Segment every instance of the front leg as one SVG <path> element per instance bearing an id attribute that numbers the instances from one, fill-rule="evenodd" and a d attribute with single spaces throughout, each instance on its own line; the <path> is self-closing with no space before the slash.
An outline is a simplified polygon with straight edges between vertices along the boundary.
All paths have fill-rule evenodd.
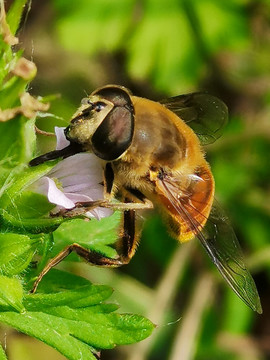
<path id="1" fill-rule="evenodd" d="M 76 203 L 76 207 L 72 209 L 62 209 L 56 214 L 52 214 L 53 216 L 58 215 L 62 216 L 66 218 L 81 217 L 87 217 L 87 213 L 98 207 L 109 208 L 115 211 L 120 210 L 120 211 L 131 210 L 140 210 L 153 209 L 153 205 L 150 200 L 146 199 L 144 203 L 136 203 L 130 202 L 132 203 L 120 202 L 108 202 L 105 200 L 101 200 L 89 202 L 80 203 Z"/>
<path id="2" fill-rule="evenodd" d="M 140 210 L 151 209 L 153 208 L 153 204 L 150 200 L 146 198 L 144 194 L 137 189 L 126 187 L 121 188 L 120 192 L 121 194 L 121 199 L 124 199 L 124 202 L 112 202 L 113 192 L 114 173 L 112 168 L 111 163 L 106 163 L 104 171 L 104 196 L 105 200 L 92 201 L 81 203 L 76 203 L 76 206 L 72 209 L 61 209 L 56 215 L 65 217 L 70 218 L 78 216 L 86 216 L 86 213 L 98 207 L 109 208 L 113 210 Z M 51 215 L 55 216 L 55 214 Z"/>

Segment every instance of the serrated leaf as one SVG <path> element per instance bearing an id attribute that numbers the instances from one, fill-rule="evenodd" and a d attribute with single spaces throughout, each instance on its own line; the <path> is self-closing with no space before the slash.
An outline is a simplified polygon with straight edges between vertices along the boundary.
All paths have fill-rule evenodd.
<path id="1" fill-rule="evenodd" d="M 64 305 L 68 303 L 70 307 L 82 307 L 91 305 L 92 306 L 99 304 L 103 301 L 110 297 L 113 291 L 110 287 L 103 285 L 93 285 L 86 279 L 76 275 L 56 269 L 51 269 L 42 280 L 38 288 L 38 293 L 34 295 L 34 304 L 41 307 L 55 305 Z M 26 295 L 25 298 L 26 303 L 32 306 L 33 295 Z"/>
<path id="2" fill-rule="evenodd" d="M 22 303 L 23 295 L 23 289 L 20 281 L 16 278 L 10 278 L 6 276 L 0 275 L 0 306 L 8 306 L 13 308 L 20 312 L 24 311 L 24 307 Z"/>
<path id="3" fill-rule="evenodd" d="M 13 327 L 20 331 L 37 338 L 43 341 L 56 349 L 69 359 L 79 359 L 83 360 L 90 359 L 94 359 L 90 352 L 96 348 L 103 349 L 108 349 L 120 344 L 127 344 L 142 340 L 152 332 L 154 328 L 153 324 L 142 316 L 126 314 L 118 314 L 113 312 L 118 308 L 116 304 L 104 304 L 103 300 L 110 296 L 112 291 L 109 287 L 93 285 L 84 279 L 70 274 L 62 274 L 58 271 L 53 271 L 55 279 L 58 274 L 57 282 L 62 277 L 61 281 L 68 281 L 68 285 L 73 289 L 62 291 L 56 294 L 44 294 L 26 295 L 24 303 L 26 309 L 24 313 L 19 314 L 8 311 L 0 313 L 0 321 Z"/>
<path id="4" fill-rule="evenodd" d="M 90 307 L 97 312 L 97 305 L 101 306 L 100 312 L 103 312 L 102 307 L 105 305 L 101 303 L 109 298 L 113 294 L 113 289 L 108 286 L 104 285 L 95 285 L 91 284 L 88 280 L 85 281 L 86 285 L 79 286 L 73 281 L 72 285 L 69 281 L 69 285 L 73 288 L 70 290 L 66 289 L 66 290 L 59 291 L 56 293 L 43 293 L 31 294 L 25 295 L 24 300 L 24 306 L 30 311 L 40 311 L 50 307 L 60 307 L 66 305 L 70 308 L 75 309 L 85 307 Z M 70 278 L 74 278 L 80 280 L 80 276 L 73 276 L 72 274 L 66 273 L 62 271 L 56 270 L 54 272 L 54 276 L 63 276 L 64 273 L 66 279 Z M 109 312 L 107 308 L 105 312 Z"/>
<path id="5" fill-rule="evenodd" d="M 68 304 L 70 308 L 78 308 L 86 306 L 91 306 L 99 304 L 103 301 L 110 297 L 113 291 L 110 287 L 103 285 L 91 285 L 87 282 L 89 284 L 76 288 L 76 290 L 70 290 L 60 291 L 56 293 L 44 294 L 38 293 L 34 295 L 25 295 L 25 305 L 29 310 L 33 310 L 37 311 L 42 309 L 46 307 L 52 307 L 66 305 Z M 60 271 L 56 274 L 59 275 Z M 74 282 L 73 285 L 74 288 Z"/>
<path id="6" fill-rule="evenodd" d="M 150 321 L 138 315 L 110 313 L 109 314 L 95 313 L 88 308 L 78 309 L 72 309 L 67 306 L 62 307 L 55 307 L 45 308 L 43 311 L 49 315 L 53 315 L 65 320 L 65 323 L 68 327 L 70 334 L 93 347 L 101 349 L 110 349 L 118 345 L 125 345 L 140 341 L 151 334 L 154 327 Z"/>
<path id="7" fill-rule="evenodd" d="M 51 293 L 67 290 L 75 290 L 89 285 L 89 281 L 83 277 L 70 273 L 58 270 L 59 269 L 51 269 L 46 275 L 41 282 L 38 287 L 38 293 L 47 294 L 53 294 Z"/>
<path id="8" fill-rule="evenodd" d="M 35 249 L 34 245 L 41 240 L 38 238 L 31 238 L 25 235 L 10 233 L 4 233 L 0 235 L 0 274 L 9 276 L 18 274 L 24 270 L 29 264 L 33 256 Z"/>
<path id="9" fill-rule="evenodd" d="M 6 312 L 4 313 L 0 313 L 0 321 L 8 325 L 13 327 L 19 331 L 36 338 L 53 347 L 69 359 L 72 360 L 97 360 L 90 351 L 89 346 L 70 335 L 69 332 L 68 326 L 60 319 L 54 316 L 50 316 L 46 314 L 40 313 L 25 312 L 24 314 L 19 314 L 12 312 Z"/>
<path id="10" fill-rule="evenodd" d="M 11 32 L 12 32 L 14 36 L 18 28 L 21 18 L 24 7 L 28 0 L 16 0 L 12 3 L 7 15 L 7 21 L 10 27 Z"/>

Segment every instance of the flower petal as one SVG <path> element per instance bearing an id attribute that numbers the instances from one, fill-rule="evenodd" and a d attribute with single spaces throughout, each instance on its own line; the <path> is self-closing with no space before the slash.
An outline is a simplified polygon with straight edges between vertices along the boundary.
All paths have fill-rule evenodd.
<path id="1" fill-rule="evenodd" d="M 69 209 L 73 208 L 76 204 L 70 199 L 59 189 L 57 187 L 54 181 L 48 177 L 46 176 L 38 180 L 35 185 L 36 189 L 36 191 L 44 195 L 46 195 L 49 201 L 50 202 L 54 204 L 64 208 Z"/>
<path id="2" fill-rule="evenodd" d="M 55 131 L 57 142 L 56 146 L 56 150 L 60 150 L 68 146 L 70 143 L 66 138 L 64 132 L 65 127 L 55 127 Z"/>
<path id="3" fill-rule="evenodd" d="M 92 199 L 86 195 L 82 194 L 74 193 L 66 193 L 65 191 L 65 196 L 72 201 L 72 202 L 76 204 L 77 203 L 84 203 L 92 201 Z"/>
<path id="4" fill-rule="evenodd" d="M 46 195 L 49 201 L 57 206 L 55 210 L 59 211 L 60 208 L 70 209 L 74 208 L 77 203 L 82 203 L 104 199 L 104 188 L 102 184 L 103 178 L 103 170 L 101 162 L 94 154 L 86 153 L 80 153 L 62 160 L 44 177 L 38 180 L 34 185 L 34 191 Z M 99 207 L 85 213 L 87 217 L 100 219 L 109 216 L 114 212 L 111 209 L 103 208 Z M 57 144 L 56 149 L 59 150 L 64 148 L 70 144 L 70 143 L 65 136 L 63 127 L 55 127 L 55 132 L 57 139 Z M 62 189 L 59 189 L 56 184 L 60 182 Z"/>
<path id="5" fill-rule="evenodd" d="M 78 176 L 87 176 L 85 181 L 88 183 L 90 182 L 89 186 L 102 182 L 103 178 L 103 171 L 102 166 L 99 160 L 95 155 L 88 153 L 80 153 L 62 160 L 49 172 L 49 176 L 57 178 L 63 183 L 63 186 L 68 185 L 79 183 L 78 182 Z M 79 180 L 80 182 L 84 179 L 80 178 Z"/>
<path id="6" fill-rule="evenodd" d="M 99 220 L 102 218 L 110 216 L 113 214 L 113 210 L 106 208 L 97 207 L 97 208 L 92 210 L 85 213 L 85 217 L 86 216 L 90 218 L 91 218 L 95 217 L 98 221 Z"/>

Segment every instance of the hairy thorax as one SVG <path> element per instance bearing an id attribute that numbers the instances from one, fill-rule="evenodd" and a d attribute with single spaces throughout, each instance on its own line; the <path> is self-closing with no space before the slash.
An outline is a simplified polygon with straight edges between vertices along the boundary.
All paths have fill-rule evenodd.
<path id="1" fill-rule="evenodd" d="M 197 167 L 205 162 L 197 137 L 189 127 L 176 115 L 162 105 L 147 99 L 132 97 L 135 111 L 135 129 L 133 139 L 130 147 L 119 160 L 114 161 L 113 166 L 117 175 L 116 182 L 127 184 L 128 187 L 137 180 L 145 179 L 149 178 L 149 170 L 162 170 L 166 172 L 171 172 L 176 171 L 183 174 L 193 174 Z"/>

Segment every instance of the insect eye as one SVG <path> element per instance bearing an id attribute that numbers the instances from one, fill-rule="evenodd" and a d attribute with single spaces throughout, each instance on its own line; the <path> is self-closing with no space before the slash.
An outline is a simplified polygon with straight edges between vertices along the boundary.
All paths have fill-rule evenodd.
<path id="1" fill-rule="evenodd" d="M 98 102 L 96 103 L 95 103 L 93 107 L 94 107 L 95 111 L 100 112 L 106 105 L 106 104 L 102 102 Z"/>

